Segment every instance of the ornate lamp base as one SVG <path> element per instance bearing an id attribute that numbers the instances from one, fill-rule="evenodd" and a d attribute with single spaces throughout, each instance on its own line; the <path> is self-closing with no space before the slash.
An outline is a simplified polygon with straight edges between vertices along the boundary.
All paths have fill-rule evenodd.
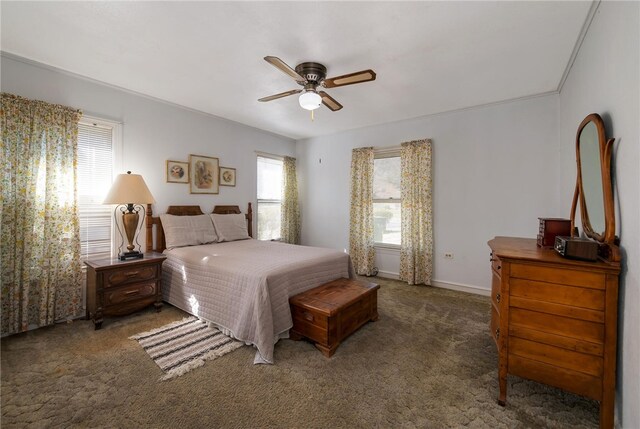
<path id="1" fill-rule="evenodd" d="M 139 211 L 142 211 L 144 217 L 145 209 L 141 205 L 130 203 L 117 206 L 114 212 L 114 216 L 117 228 L 123 240 L 122 243 L 118 249 L 118 260 L 123 261 L 130 259 L 138 259 L 143 258 L 144 254 L 140 251 L 141 247 L 137 240 L 137 239 L 141 226 Z M 117 213 L 122 212 L 122 220 L 123 232 L 120 228 L 117 219 Z M 123 249 L 125 238 L 128 243 L 125 250 Z M 136 248 L 140 250 L 135 250 Z"/>

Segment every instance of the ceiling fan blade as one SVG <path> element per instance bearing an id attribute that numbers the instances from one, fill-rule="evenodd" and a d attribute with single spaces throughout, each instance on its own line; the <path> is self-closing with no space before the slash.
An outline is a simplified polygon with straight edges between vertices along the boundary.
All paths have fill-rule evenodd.
<path id="1" fill-rule="evenodd" d="M 275 67 L 292 77 L 293 79 L 302 84 L 304 84 L 308 81 L 280 59 L 276 57 L 272 56 L 267 56 L 263 59 Z"/>
<path id="2" fill-rule="evenodd" d="M 322 91 L 318 91 L 319 96 L 320 95 L 322 99 L 322 103 L 332 111 L 336 111 L 342 109 L 343 107 L 342 105 L 326 93 L 327 92 Z"/>
<path id="3" fill-rule="evenodd" d="M 376 79 L 376 73 L 370 69 L 335 77 L 329 78 L 324 80 L 323 85 L 327 88 L 331 88 L 372 81 Z"/>
<path id="4" fill-rule="evenodd" d="M 296 94 L 301 92 L 302 90 L 303 89 L 299 89 L 297 90 L 292 90 L 277 94 L 259 99 L 258 101 L 261 102 L 265 102 L 274 100 L 280 98 Z"/>

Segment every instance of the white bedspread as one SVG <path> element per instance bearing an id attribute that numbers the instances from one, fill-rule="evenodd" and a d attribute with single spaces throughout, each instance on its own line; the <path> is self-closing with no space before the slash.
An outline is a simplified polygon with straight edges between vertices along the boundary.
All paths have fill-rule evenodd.
<path id="1" fill-rule="evenodd" d="M 337 250 L 254 240 L 239 241 L 178 248 L 165 252 L 167 259 L 163 266 L 163 299 L 171 304 L 220 327 L 233 337 L 256 346 L 258 350 L 255 362 L 273 363 L 274 346 L 278 339 L 286 336 L 293 323 L 288 300 L 291 296 L 341 277 L 353 277 L 353 271 L 349 255 Z"/>

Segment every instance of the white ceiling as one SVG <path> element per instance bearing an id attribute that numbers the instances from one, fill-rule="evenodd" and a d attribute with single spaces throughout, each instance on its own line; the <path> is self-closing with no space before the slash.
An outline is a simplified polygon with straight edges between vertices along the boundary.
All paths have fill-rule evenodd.
<path id="1" fill-rule="evenodd" d="M 198 2 L 1 2 L 1 50 L 97 80 L 296 139 L 320 135 L 548 92 L 557 90 L 592 2 Z M 267 54 L 279 57 L 292 67 L 305 60 L 326 64 L 329 77 L 370 68 L 377 73 L 377 81 L 327 90 L 345 108 L 335 113 L 322 106 L 316 113 L 314 122 L 298 104 L 296 95 L 261 104 L 256 99 L 299 87 L 294 80 L 262 60 Z"/>

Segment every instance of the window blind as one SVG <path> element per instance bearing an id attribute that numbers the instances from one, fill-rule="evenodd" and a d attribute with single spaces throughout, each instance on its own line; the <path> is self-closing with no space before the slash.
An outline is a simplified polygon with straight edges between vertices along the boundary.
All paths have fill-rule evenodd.
<path id="1" fill-rule="evenodd" d="M 83 259 L 96 259 L 107 258 L 111 256 L 112 242 L 112 230 L 113 207 L 102 203 L 113 181 L 113 128 L 102 125 L 81 122 L 78 127 L 78 197 L 80 221 L 81 253 Z"/>
<path id="2" fill-rule="evenodd" d="M 283 173 L 283 160 L 259 156 L 257 156 L 257 238 L 260 240 L 267 240 L 280 239 L 281 217 L 281 208 Z"/>
<path id="3" fill-rule="evenodd" d="M 374 228 L 374 242 L 380 244 L 400 246 L 401 242 L 401 163 L 399 152 L 386 151 L 381 154 L 376 153 L 374 161 L 373 196 Z"/>

